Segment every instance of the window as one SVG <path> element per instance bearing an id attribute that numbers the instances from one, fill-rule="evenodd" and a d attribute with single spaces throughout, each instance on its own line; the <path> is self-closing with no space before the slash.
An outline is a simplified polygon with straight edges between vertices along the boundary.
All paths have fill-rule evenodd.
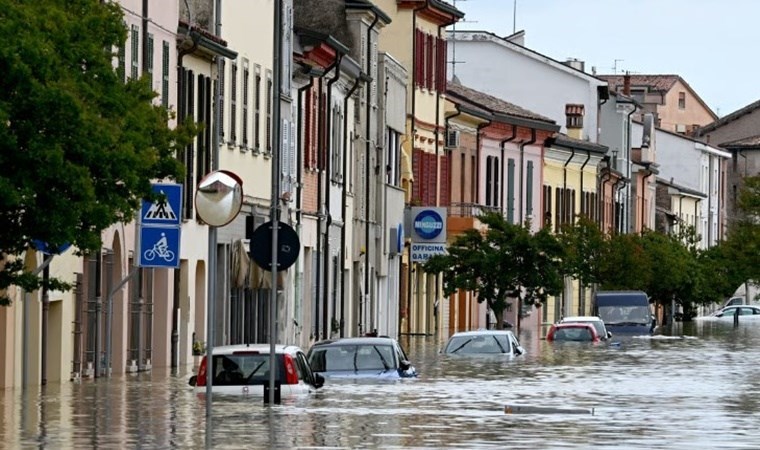
<path id="1" fill-rule="evenodd" d="M 679 92 L 678 97 L 678 108 L 681 109 L 685 109 L 686 105 L 686 99 L 685 92 Z"/>
<path id="2" fill-rule="evenodd" d="M 387 141 L 386 181 L 389 185 L 398 187 L 400 184 L 399 170 L 400 160 L 400 152 L 401 134 L 391 128 L 387 128 Z"/>
<path id="3" fill-rule="evenodd" d="M 139 29 L 136 25 L 132 25 L 131 30 L 131 78 L 135 79 L 138 78 L 139 72 L 138 68 L 139 56 Z"/>

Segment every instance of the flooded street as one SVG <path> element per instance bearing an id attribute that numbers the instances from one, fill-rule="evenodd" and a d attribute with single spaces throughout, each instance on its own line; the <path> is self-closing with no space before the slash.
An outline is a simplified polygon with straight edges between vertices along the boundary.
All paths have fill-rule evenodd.
<path id="1" fill-rule="evenodd" d="M 409 337 L 401 340 L 420 375 L 420 379 L 370 384 L 327 384 L 313 396 L 269 409 L 256 400 L 215 396 L 210 437 L 205 418 L 205 401 L 187 385 L 188 372 L 176 377 L 164 372 L 47 386 L 41 396 L 37 390 L 0 392 L 0 447 L 5 448 L 136 448 L 521 448 L 530 449 L 543 448 L 757 448 L 756 426 L 760 421 L 760 321 L 735 327 L 730 323 L 709 322 L 680 325 L 653 338 L 616 339 L 598 346 L 533 343 L 520 336 L 529 354 L 512 361 L 490 358 L 445 358 L 437 353 L 442 343 L 428 337 Z M 504 405 L 591 408 L 594 414 L 504 414 Z"/>

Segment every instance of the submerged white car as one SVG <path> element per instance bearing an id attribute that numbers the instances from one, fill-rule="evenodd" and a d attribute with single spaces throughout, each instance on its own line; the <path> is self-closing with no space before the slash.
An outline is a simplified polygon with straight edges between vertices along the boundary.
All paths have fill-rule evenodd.
<path id="1" fill-rule="evenodd" d="M 752 305 L 735 305 L 731 306 L 727 306 L 715 312 L 711 315 L 698 317 L 694 319 L 701 320 L 733 320 L 735 315 L 738 313 L 740 321 L 745 319 L 756 320 L 760 320 L 760 307 Z"/>
<path id="2" fill-rule="evenodd" d="M 213 362 L 210 367 L 205 356 L 202 360 L 197 374 L 190 378 L 189 383 L 199 393 L 206 393 L 208 377 L 212 376 L 212 393 L 249 395 L 263 398 L 265 385 L 270 383 L 270 344 L 240 344 L 213 348 Z M 276 376 L 275 383 L 280 387 L 280 398 L 309 394 L 324 385 L 324 378 L 320 375 L 312 372 L 305 354 L 299 347 L 288 345 L 275 345 Z"/>
<path id="3" fill-rule="evenodd" d="M 442 351 L 445 355 L 505 355 L 511 357 L 522 355 L 525 351 L 512 331 L 506 330 L 479 330 L 475 331 L 459 332 L 452 335 L 448 340 Z"/>

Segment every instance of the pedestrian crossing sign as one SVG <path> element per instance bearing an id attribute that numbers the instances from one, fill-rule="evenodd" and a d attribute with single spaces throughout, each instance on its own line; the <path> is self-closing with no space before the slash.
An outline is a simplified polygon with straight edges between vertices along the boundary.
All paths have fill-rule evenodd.
<path id="1" fill-rule="evenodd" d="M 152 185 L 153 192 L 159 195 L 159 198 L 152 202 L 148 200 L 143 200 L 141 211 L 141 224 L 154 225 L 177 226 L 181 224 L 182 189 L 182 185 L 178 184 L 164 183 L 156 183 Z"/>

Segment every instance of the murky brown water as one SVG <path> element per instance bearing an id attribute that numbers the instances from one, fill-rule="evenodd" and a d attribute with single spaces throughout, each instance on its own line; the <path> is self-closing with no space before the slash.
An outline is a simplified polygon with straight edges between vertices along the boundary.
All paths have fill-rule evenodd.
<path id="1" fill-rule="evenodd" d="M 195 395 L 186 383 L 188 373 L 176 377 L 164 372 L 47 386 L 43 393 L 36 390 L 0 392 L 0 448 L 204 448 L 596 448 L 686 449 L 703 448 L 759 448 L 757 429 L 760 419 L 760 321 L 733 328 L 732 324 L 701 323 L 667 331 L 667 337 L 621 340 L 619 345 L 554 346 L 543 341 L 531 347 L 531 353 L 518 360 L 445 358 L 438 354 L 440 343 L 431 338 L 412 337 L 402 341 L 421 375 L 420 379 L 378 384 L 329 384 L 309 398 L 271 408 L 249 399 L 215 397 L 210 436 L 205 418 L 205 400 Z M 593 408 L 593 414 L 551 414 L 505 415 L 504 404 L 555 407 Z"/>

